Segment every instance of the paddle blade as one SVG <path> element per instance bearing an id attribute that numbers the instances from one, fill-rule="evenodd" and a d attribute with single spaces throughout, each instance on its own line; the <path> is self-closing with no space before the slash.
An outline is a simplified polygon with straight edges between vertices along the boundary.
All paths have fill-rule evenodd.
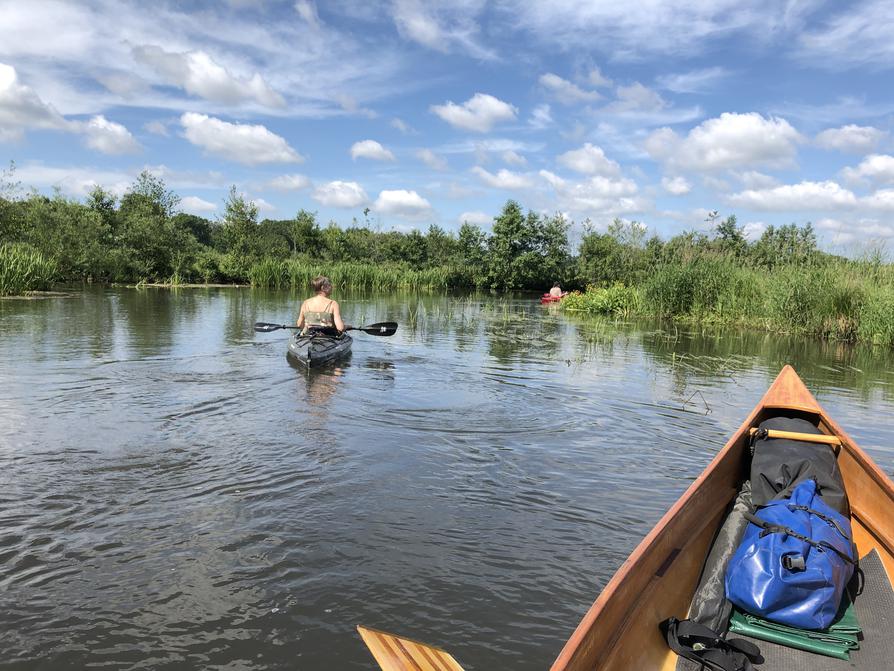
<path id="1" fill-rule="evenodd" d="M 384 322 L 382 323 L 377 323 L 361 327 L 352 327 L 352 330 L 359 330 L 374 336 L 390 336 L 394 335 L 398 327 L 397 322 Z"/>
<path id="2" fill-rule="evenodd" d="M 269 332 L 286 328 L 288 328 L 287 326 L 278 324 L 259 322 L 254 323 L 254 330 L 257 332 Z"/>
<path id="3" fill-rule="evenodd" d="M 415 641 L 390 634 L 363 626 L 356 627 L 364 642 L 383 671 L 417 671 L 421 669 L 443 671 L 464 671 L 451 655 L 444 650 Z"/>

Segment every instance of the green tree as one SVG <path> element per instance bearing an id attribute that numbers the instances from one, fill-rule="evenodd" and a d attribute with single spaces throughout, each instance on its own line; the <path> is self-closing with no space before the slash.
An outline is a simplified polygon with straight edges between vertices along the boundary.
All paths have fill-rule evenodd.
<path id="1" fill-rule="evenodd" d="M 716 235 L 715 239 L 718 247 L 721 252 L 731 254 L 737 256 L 741 256 L 746 251 L 747 243 L 743 234 L 743 229 L 737 225 L 737 220 L 736 215 L 732 214 L 726 219 L 717 224 L 714 230 Z"/>
<path id="2" fill-rule="evenodd" d="M 538 250 L 540 239 L 540 217 L 535 213 L 530 211 L 526 217 L 517 201 L 508 200 L 500 215 L 494 219 L 493 233 L 488 241 L 489 261 L 489 285 L 494 290 L 508 290 L 535 286 L 540 279 L 539 265 L 541 260 Z"/>
<path id="3" fill-rule="evenodd" d="M 239 278 L 247 277 L 248 271 L 252 264 L 260 259 L 260 239 L 258 223 L 258 209 L 257 205 L 240 194 L 234 184 L 229 192 L 221 225 L 223 229 L 229 263 L 228 271 L 232 274 L 237 273 Z"/>

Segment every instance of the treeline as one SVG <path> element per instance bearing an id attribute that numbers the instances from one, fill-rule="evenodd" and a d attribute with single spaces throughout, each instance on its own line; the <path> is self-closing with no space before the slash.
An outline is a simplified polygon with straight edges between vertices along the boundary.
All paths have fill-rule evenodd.
<path id="1" fill-rule="evenodd" d="M 490 235 L 468 222 L 454 235 L 433 224 L 424 232 L 378 231 L 356 221 L 344 229 L 333 222 L 321 227 L 314 213 L 301 209 L 292 219 L 260 221 L 257 207 L 231 188 L 222 217 L 212 220 L 178 211 L 180 199 L 157 177 L 144 171 L 120 199 L 98 187 L 82 202 L 59 194 L 49 197 L 35 193 L 17 198 L 7 179 L 5 192 L 0 189 L 0 242 L 5 250 L 0 259 L 42 259 L 53 280 L 61 282 L 248 283 L 278 286 L 304 280 L 308 268 L 327 269 L 339 277 L 342 286 L 380 286 L 382 277 L 392 277 L 392 286 L 467 287 L 504 290 L 540 287 L 567 277 L 571 260 L 566 223 L 560 216 L 544 217 L 532 212 L 525 214 L 517 203 L 509 201 L 494 222 Z M 18 283 L 9 283 L 4 292 L 21 288 Z"/>
<path id="2" fill-rule="evenodd" d="M 291 220 L 260 219 L 257 207 L 231 188 L 222 216 L 212 220 L 178 211 L 180 199 L 157 177 L 144 171 L 120 199 L 98 187 L 82 202 L 63 196 L 19 195 L 8 172 L 0 177 L 0 294 L 15 294 L 61 282 L 250 283 L 256 286 L 305 288 L 316 273 L 328 274 L 339 287 L 382 289 L 409 288 L 474 288 L 486 290 L 547 289 L 554 281 L 586 291 L 566 299 L 566 308 L 624 316 L 647 315 L 749 325 L 775 330 L 894 345 L 894 269 L 880 257 L 854 261 L 822 252 L 811 224 L 767 227 L 757 241 L 746 240 L 735 216 L 717 220 L 709 233 L 689 231 L 665 240 L 651 235 L 641 223 L 616 221 L 603 233 L 587 226 L 575 254 L 568 241 L 569 223 L 562 217 L 527 212 L 510 200 L 494 218 L 490 233 L 466 222 L 453 234 L 433 225 L 425 232 L 380 231 L 356 220 L 344 229 L 332 222 L 322 227 L 315 214 L 301 209 Z"/>

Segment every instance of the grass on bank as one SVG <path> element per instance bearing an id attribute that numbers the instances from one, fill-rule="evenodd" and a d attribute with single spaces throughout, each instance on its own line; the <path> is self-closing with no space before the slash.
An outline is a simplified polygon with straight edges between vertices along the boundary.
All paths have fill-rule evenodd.
<path id="1" fill-rule="evenodd" d="M 29 245 L 25 244 L 3 244 L 0 248 L 0 296 L 20 295 L 30 291 L 48 290 L 56 273 L 56 263 L 49 259 Z"/>
<path id="2" fill-rule="evenodd" d="M 810 267 L 783 266 L 770 272 L 741 265 L 736 260 L 715 257 L 698 259 L 689 263 L 659 266 L 642 284 L 631 286 L 620 284 L 604 287 L 591 286 L 584 292 L 571 293 L 562 303 L 563 309 L 626 318 L 638 315 L 758 328 L 774 332 L 798 334 L 852 342 L 860 341 L 894 347 L 894 277 L 885 269 L 873 271 L 867 264 L 856 262 Z"/>

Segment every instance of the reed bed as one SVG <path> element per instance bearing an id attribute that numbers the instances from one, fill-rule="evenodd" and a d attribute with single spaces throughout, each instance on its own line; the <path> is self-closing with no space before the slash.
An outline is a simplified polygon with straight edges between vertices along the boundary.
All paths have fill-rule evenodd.
<path id="1" fill-rule="evenodd" d="M 250 267 L 249 278 L 252 286 L 274 288 L 309 288 L 312 280 L 321 274 L 329 277 L 335 287 L 355 289 L 384 290 L 410 289 L 415 290 L 441 290 L 466 286 L 464 269 L 460 267 L 445 266 L 417 269 L 397 264 L 379 264 L 346 262 L 316 263 L 303 260 L 284 260 L 266 259 Z"/>
<path id="2" fill-rule="evenodd" d="M 628 317 L 638 315 L 726 325 L 754 327 L 774 332 L 814 336 L 835 340 L 894 346 L 894 278 L 885 266 L 874 272 L 867 264 L 857 262 L 828 264 L 809 267 L 784 265 L 770 272 L 749 267 L 723 257 L 697 259 L 689 263 L 661 265 L 641 286 L 588 287 L 587 292 L 570 294 L 561 304 L 564 310 Z"/>
<path id="3" fill-rule="evenodd" d="M 43 254 L 26 244 L 5 244 L 0 247 L 0 295 L 6 296 L 23 294 L 29 291 L 48 290 L 56 275 L 58 265 L 52 260 L 46 258 Z"/>

